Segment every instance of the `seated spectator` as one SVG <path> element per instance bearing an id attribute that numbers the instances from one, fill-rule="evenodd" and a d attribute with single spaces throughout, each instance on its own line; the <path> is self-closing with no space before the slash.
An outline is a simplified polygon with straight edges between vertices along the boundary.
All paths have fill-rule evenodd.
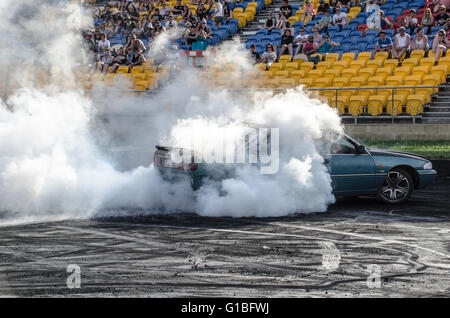
<path id="1" fill-rule="evenodd" d="M 339 31 L 342 31 L 343 25 L 344 27 L 347 23 L 347 17 L 346 13 L 342 12 L 341 7 L 339 6 L 336 7 L 336 12 L 333 16 L 333 23 L 334 25 L 339 27 Z"/>
<path id="2" fill-rule="evenodd" d="M 365 11 L 366 13 L 370 13 L 380 11 L 380 9 L 379 5 L 378 5 L 376 0 L 368 0 L 365 7 Z"/>
<path id="3" fill-rule="evenodd" d="M 302 52 L 302 53 L 306 55 L 308 59 L 308 61 L 314 62 L 316 64 L 320 61 L 320 57 L 318 56 L 316 56 L 312 57 L 312 54 L 317 53 L 318 49 L 317 45 L 314 41 L 314 36 L 312 35 L 308 35 L 307 42 L 303 45 Z"/>
<path id="4" fill-rule="evenodd" d="M 182 15 L 184 10 L 184 5 L 183 7 L 182 2 L 181 0 L 177 0 L 177 2 L 175 6 L 174 6 L 172 10 L 172 14 L 176 16 Z"/>
<path id="5" fill-rule="evenodd" d="M 390 58 L 393 45 L 392 41 L 388 36 L 387 38 L 386 32 L 382 30 L 380 33 L 380 38 L 377 40 L 373 55 L 374 58 L 377 52 L 388 52 L 389 56 L 387 57 Z"/>
<path id="6" fill-rule="evenodd" d="M 151 17 L 151 20 L 157 21 L 161 21 L 163 20 L 163 16 L 161 15 L 160 10 L 161 9 L 157 8 L 156 7 L 155 12 Z"/>
<path id="7" fill-rule="evenodd" d="M 204 28 L 199 28 L 197 31 L 197 37 L 196 41 L 192 43 L 192 50 L 206 50 L 208 44 L 206 43 L 207 36 L 206 32 Z"/>
<path id="8" fill-rule="evenodd" d="M 293 42 L 294 38 L 291 33 L 291 31 L 290 29 L 286 29 L 282 37 L 281 44 L 280 57 L 287 49 L 288 51 L 290 56 L 292 57 L 293 55 Z"/>
<path id="9" fill-rule="evenodd" d="M 250 47 L 250 53 L 251 57 L 254 61 L 254 64 L 259 63 L 261 59 L 261 58 L 260 54 L 256 51 L 256 48 L 254 44 L 251 44 Z"/>
<path id="10" fill-rule="evenodd" d="M 354 2 L 353 0 L 340 0 L 337 2 L 339 2 L 341 7 L 347 8 L 349 10 Z"/>
<path id="11" fill-rule="evenodd" d="M 329 33 L 325 34 L 324 38 L 321 42 L 318 47 L 318 54 L 319 52 L 322 56 L 322 60 L 325 60 L 326 55 L 331 51 L 332 47 L 338 47 L 339 45 L 338 43 L 331 41 Z"/>
<path id="12" fill-rule="evenodd" d="M 135 23 L 132 22 L 130 18 L 128 18 L 128 17 L 124 19 L 121 25 L 121 27 L 125 36 L 129 35 L 135 27 Z"/>
<path id="13" fill-rule="evenodd" d="M 91 33 L 89 32 L 85 32 L 84 35 L 84 40 L 83 45 L 85 49 L 91 51 L 89 52 L 95 53 L 97 50 L 97 46 Z"/>
<path id="14" fill-rule="evenodd" d="M 325 12 L 330 12 L 330 6 L 329 4 L 324 2 L 324 0 L 320 0 L 320 3 L 317 9 L 317 13 L 319 16 L 319 14 L 323 15 L 327 13 Z"/>
<path id="15" fill-rule="evenodd" d="M 115 55 L 111 60 L 111 67 L 109 71 L 111 73 L 115 73 L 116 70 L 122 65 L 126 65 L 127 61 L 127 56 L 123 47 L 122 48 L 121 46 Z"/>
<path id="16" fill-rule="evenodd" d="M 218 27 L 220 26 L 224 18 L 223 6 L 222 5 L 220 1 L 221 0 L 215 0 L 215 5 L 214 20 L 214 24 Z"/>
<path id="17" fill-rule="evenodd" d="M 330 9 L 332 14 L 336 13 L 336 9 L 339 4 L 340 7 L 338 0 L 330 0 L 329 3 Z"/>
<path id="18" fill-rule="evenodd" d="M 268 70 L 273 62 L 276 60 L 277 56 L 276 52 L 273 45 L 269 43 L 269 44 L 266 45 L 266 50 L 262 55 L 261 61 L 262 63 L 266 63 L 266 70 Z"/>
<path id="19" fill-rule="evenodd" d="M 101 73 L 105 74 L 107 72 L 108 68 L 108 66 L 112 65 L 112 56 L 110 50 L 108 49 L 103 56 L 97 55 L 96 60 L 97 60 L 96 65 L 96 70 Z"/>
<path id="20" fill-rule="evenodd" d="M 450 45 L 450 43 L 447 39 L 445 35 L 447 33 L 443 30 L 439 30 L 433 41 L 432 46 L 432 50 L 435 54 L 435 64 L 437 64 L 442 53 L 443 57 L 446 53 L 447 49 Z"/>
<path id="21" fill-rule="evenodd" d="M 103 33 L 102 35 L 101 33 L 101 38 L 99 42 L 98 40 L 98 46 L 97 50 L 98 54 L 102 55 L 108 51 L 110 50 L 110 41 L 106 39 L 106 35 Z"/>
<path id="22" fill-rule="evenodd" d="M 389 19 L 385 17 L 384 18 L 384 13 L 382 10 L 378 10 L 380 11 L 374 13 L 367 18 L 367 27 L 364 31 L 364 34 L 367 30 L 371 29 L 378 30 L 378 32 L 382 32 L 380 31 L 388 28 L 391 28 L 393 25 Z"/>
<path id="23" fill-rule="evenodd" d="M 186 5 L 188 4 L 184 5 L 184 10 L 182 14 L 182 18 L 185 22 L 185 23 L 189 21 L 191 21 L 192 16 L 192 12 L 188 5 Z"/>
<path id="24" fill-rule="evenodd" d="M 307 42 L 308 36 L 304 27 L 301 27 L 299 33 L 300 34 L 296 36 L 293 42 L 293 43 L 297 44 L 297 49 L 296 47 L 295 55 L 300 54 L 298 53 L 302 52 L 303 45 Z"/>
<path id="25" fill-rule="evenodd" d="M 288 4 L 288 0 L 283 0 L 282 3 L 282 5 L 279 10 L 278 19 L 280 20 L 283 15 L 287 20 L 291 15 L 292 17 L 292 7 Z"/>
<path id="26" fill-rule="evenodd" d="M 313 2 L 312 4 L 310 0 L 305 0 L 304 9 L 304 11 L 300 19 L 300 21 L 302 21 L 306 23 L 313 20 L 315 13 L 315 8 Z"/>
<path id="27" fill-rule="evenodd" d="M 192 24 L 188 22 L 185 24 L 188 29 L 185 34 L 184 39 L 185 37 L 185 44 L 192 48 L 192 44 L 197 40 L 198 36 L 198 31 L 194 24 Z"/>
<path id="28" fill-rule="evenodd" d="M 272 12 L 269 12 L 268 18 L 267 18 L 263 27 L 259 26 L 260 29 L 266 29 L 268 32 L 268 34 L 271 34 L 271 31 L 277 26 L 277 22 L 276 21 L 274 17 L 273 19 L 273 15 Z"/>
<path id="29" fill-rule="evenodd" d="M 412 9 L 409 14 L 409 15 L 404 18 L 401 22 L 401 23 L 405 28 L 409 28 L 410 32 L 410 34 L 412 34 L 414 33 L 414 29 L 416 28 L 418 24 L 418 20 L 415 16 L 416 14 L 416 10 Z"/>
<path id="30" fill-rule="evenodd" d="M 225 5 L 224 8 L 224 21 L 227 25 L 228 23 L 232 18 L 233 20 L 232 10 L 229 5 Z M 234 2 L 233 3 L 234 5 Z"/>
<path id="31" fill-rule="evenodd" d="M 153 36 L 155 37 L 165 31 L 167 29 L 163 26 L 162 26 L 161 22 L 157 21 L 156 21 L 154 25 Z"/>
<path id="32" fill-rule="evenodd" d="M 165 23 L 165 25 L 166 29 L 174 27 L 177 27 L 178 25 L 177 21 L 173 19 L 173 15 L 171 14 L 168 15 L 168 19 Z"/>
<path id="33" fill-rule="evenodd" d="M 137 21 L 136 26 L 132 31 L 132 34 L 135 34 L 137 38 L 138 38 L 142 39 L 144 35 L 145 32 L 143 27 L 142 26 L 140 22 L 138 22 Z"/>
<path id="34" fill-rule="evenodd" d="M 197 18 L 198 17 L 200 20 L 207 19 L 205 20 L 209 19 L 210 11 L 209 9 L 206 9 L 203 3 L 200 3 L 196 11 Z"/>
<path id="35" fill-rule="evenodd" d="M 140 17 L 139 13 L 137 11 L 133 5 L 130 5 L 128 8 L 128 15 L 131 20 L 131 21 L 135 22 L 135 23 L 139 21 Z"/>
<path id="36" fill-rule="evenodd" d="M 314 28 L 313 31 L 313 36 L 314 42 L 317 46 L 318 48 L 319 46 L 322 41 L 322 37 L 317 28 Z"/>
<path id="37" fill-rule="evenodd" d="M 129 73 L 133 67 L 136 66 L 142 65 L 142 64 L 145 60 L 144 53 L 137 48 L 135 48 L 134 53 L 128 64 L 129 69 L 128 70 Z"/>
<path id="38" fill-rule="evenodd" d="M 435 26 L 443 26 L 446 22 L 449 17 L 450 19 L 450 17 L 446 12 L 446 8 L 443 4 L 439 9 L 439 13 L 435 16 L 435 20 L 434 22 Z"/>
<path id="39" fill-rule="evenodd" d="M 205 40 L 207 38 L 211 38 L 212 34 L 212 30 L 207 24 L 207 23 L 206 19 L 203 19 L 198 25 L 197 29 L 200 31 L 203 31 L 205 36 Z"/>
<path id="40" fill-rule="evenodd" d="M 325 11 L 324 15 L 315 26 L 319 31 L 323 29 L 324 29 L 326 33 L 328 31 L 328 27 L 333 24 L 332 23 L 333 19 L 332 19 L 330 11 L 328 10 L 329 11 Z"/>
<path id="41" fill-rule="evenodd" d="M 433 26 L 434 24 L 434 18 L 432 14 L 431 15 L 431 11 L 428 7 L 424 12 L 424 15 L 421 20 L 419 26 L 420 26 L 427 29 L 426 34 L 430 34 Z"/>
<path id="42" fill-rule="evenodd" d="M 138 52 L 142 52 L 146 50 L 145 46 L 141 40 L 137 39 L 135 34 L 132 34 L 126 44 L 124 50 L 127 55 L 127 61 L 129 64 L 134 55 L 136 51 Z"/>
<path id="43" fill-rule="evenodd" d="M 444 24 L 444 29 L 446 32 L 447 33 L 447 37 L 449 37 L 450 35 L 449 33 L 450 29 L 450 19 L 447 19 L 445 26 Z"/>
<path id="44" fill-rule="evenodd" d="M 395 58 L 400 59 L 404 53 L 405 53 L 407 58 L 409 54 L 410 44 L 410 35 L 406 33 L 406 29 L 403 26 L 399 28 L 399 32 L 394 36 L 394 41 L 392 50 L 392 54 L 393 58 Z"/>
<path id="45" fill-rule="evenodd" d="M 440 5 L 439 4 L 439 0 L 425 0 L 425 2 L 424 7 L 428 8 L 434 12 L 438 12 L 439 10 Z"/>
<path id="46" fill-rule="evenodd" d="M 418 27 L 417 29 L 417 33 L 414 37 L 411 44 L 411 50 L 424 50 L 425 52 L 425 56 L 428 56 L 428 38 L 424 33 L 424 31 L 422 27 Z"/>
<path id="47" fill-rule="evenodd" d="M 165 0 L 161 0 L 161 6 L 160 13 L 163 18 L 167 16 L 169 14 L 171 9 L 170 9 Z"/>
<path id="48" fill-rule="evenodd" d="M 278 21 L 276 28 L 281 29 L 283 33 L 285 29 L 290 28 L 290 23 L 288 19 L 283 15 L 281 15 Z"/>

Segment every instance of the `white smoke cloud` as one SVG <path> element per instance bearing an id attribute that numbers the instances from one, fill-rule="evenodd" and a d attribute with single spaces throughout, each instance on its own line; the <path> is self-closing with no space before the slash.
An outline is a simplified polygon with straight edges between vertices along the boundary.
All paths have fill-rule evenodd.
<path id="1" fill-rule="evenodd" d="M 334 138 L 343 132 L 338 115 L 326 105 L 309 97 L 299 89 L 276 95 L 267 92 L 239 95 L 219 89 L 199 71 L 190 69 L 177 71 L 172 80 L 164 85 L 158 94 L 147 97 L 139 97 L 105 87 L 97 87 L 88 98 L 74 84 L 73 70 L 82 59 L 79 30 L 87 26 L 88 16 L 80 15 L 81 9 L 73 4 L 56 9 L 45 1 L 22 0 L 9 2 L 7 10 L 0 10 L 0 33 L 9 35 L 0 39 L 0 68 L 9 70 L 8 76 L 0 79 L 0 88 L 9 85 L 8 100 L 0 93 L 0 211 L 19 221 L 85 218 L 97 215 L 108 216 L 121 214 L 189 211 L 210 216 L 278 216 L 298 212 L 324 211 L 333 200 L 330 178 L 319 154 L 319 145 Z M 197 193 L 193 192 L 187 180 L 172 184 L 165 182 L 151 163 L 154 144 L 188 146 L 187 141 L 197 132 L 212 136 L 213 127 L 238 127 L 250 123 L 269 128 L 280 128 L 280 171 L 277 175 L 263 176 L 254 167 L 239 168 L 233 178 L 215 182 L 208 182 Z M 238 66 L 235 70 L 228 69 L 232 81 L 251 70 L 251 64 L 239 42 L 226 42 L 218 51 L 216 63 L 223 67 L 233 63 Z M 134 146 L 147 147 L 147 152 L 136 154 L 139 167 L 131 168 L 103 149 L 114 146 Z M 48 69 L 49 83 L 38 82 L 35 69 Z M 156 40 L 153 45 L 168 43 L 174 34 L 169 33 Z M 211 137 L 208 147 L 213 147 L 219 140 Z M 158 56 L 170 56 L 162 50 L 156 50 Z M 16 90 L 12 90 L 11 78 L 15 79 Z"/>

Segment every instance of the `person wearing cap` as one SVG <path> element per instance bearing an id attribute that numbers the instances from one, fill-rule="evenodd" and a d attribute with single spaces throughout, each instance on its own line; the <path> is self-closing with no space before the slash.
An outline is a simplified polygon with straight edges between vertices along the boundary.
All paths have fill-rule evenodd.
<path id="1" fill-rule="evenodd" d="M 306 29 L 303 27 L 301 27 L 299 31 L 299 33 L 294 39 L 293 43 L 298 45 L 297 46 L 294 56 L 300 54 L 298 53 L 302 52 L 303 45 L 307 42 L 308 36 L 306 33 Z"/>
<path id="2" fill-rule="evenodd" d="M 320 0 L 319 5 L 317 9 L 317 14 L 323 15 L 327 13 L 325 12 L 330 12 L 330 8 L 329 4 L 324 2 L 324 0 Z"/>
<path id="3" fill-rule="evenodd" d="M 300 19 L 301 22 L 302 20 L 305 24 L 306 23 L 313 20 L 315 13 L 315 8 L 313 3 L 309 0 L 305 0 L 304 9 L 304 11 Z"/>
<path id="4" fill-rule="evenodd" d="M 251 44 L 250 47 L 250 53 L 251 57 L 254 61 L 254 64 L 259 63 L 261 58 L 260 54 L 256 51 L 256 48 L 254 44 Z"/>
<path id="5" fill-rule="evenodd" d="M 434 19 L 435 26 L 441 26 L 445 24 L 447 19 L 450 18 L 449 14 L 447 14 L 446 9 L 447 8 L 443 5 L 439 7 L 439 12 L 435 17 L 435 21 Z"/>
<path id="6" fill-rule="evenodd" d="M 329 25 L 332 25 L 332 19 L 330 11 L 329 10 L 325 12 L 325 14 L 319 21 L 315 26 L 315 28 L 317 28 L 320 32 L 323 28 L 327 33 Z"/>
<path id="7" fill-rule="evenodd" d="M 441 29 L 442 30 L 439 30 L 433 41 L 432 46 L 432 50 L 435 54 L 435 64 L 437 64 L 441 55 L 445 55 L 449 46 L 450 46 L 450 42 L 447 39 L 445 30 Z"/>
<path id="8" fill-rule="evenodd" d="M 323 40 L 321 42 L 318 47 L 318 54 L 319 52 L 322 56 L 322 59 L 325 60 L 326 54 L 330 52 L 333 47 L 339 47 L 339 43 L 338 43 L 331 41 L 330 34 L 326 33 Z"/>
<path id="9" fill-rule="evenodd" d="M 388 56 L 390 59 L 392 48 L 393 46 L 392 41 L 388 36 L 387 38 L 386 32 L 382 30 L 380 33 L 380 38 L 377 40 L 373 55 L 374 56 L 375 56 L 377 52 L 388 52 L 389 56 Z"/>
<path id="10" fill-rule="evenodd" d="M 406 55 L 407 58 L 409 54 L 410 44 L 410 35 L 406 33 L 406 28 L 402 26 L 398 29 L 398 33 L 394 36 L 394 40 L 393 44 L 392 53 L 393 58 L 397 58 L 397 59 L 401 58 L 403 54 L 407 54 Z"/>
<path id="11" fill-rule="evenodd" d="M 401 21 L 402 25 L 406 28 L 409 28 L 410 32 L 410 34 L 412 34 L 414 33 L 414 29 L 416 28 L 418 24 L 418 20 L 415 16 L 416 14 L 416 10 L 412 9 L 411 9 L 408 16 L 407 16 Z"/>

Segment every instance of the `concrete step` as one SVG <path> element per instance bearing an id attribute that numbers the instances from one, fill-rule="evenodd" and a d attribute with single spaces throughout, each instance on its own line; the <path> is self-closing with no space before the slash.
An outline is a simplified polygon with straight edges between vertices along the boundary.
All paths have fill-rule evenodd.
<path id="1" fill-rule="evenodd" d="M 438 112 L 425 112 L 423 113 L 423 117 L 450 117 L 450 111 L 442 111 Z"/>
<path id="2" fill-rule="evenodd" d="M 450 124 L 450 117 L 423 117 L 421 122 L 423 123 L 434 124 Z"/>
<path id="3" fill-rule="evenodd" d="M 436 106 L 432 105 L 428 107 L 428 111 L 431 112 L 450 112 L 450 106 L 442 107 L 444 106 Z"/>

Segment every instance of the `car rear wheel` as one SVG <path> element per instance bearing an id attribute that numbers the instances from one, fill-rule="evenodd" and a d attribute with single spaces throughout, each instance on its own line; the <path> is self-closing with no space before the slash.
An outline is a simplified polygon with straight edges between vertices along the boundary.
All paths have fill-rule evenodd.
<path id="1" fill-rule="evenodd" d="M 381 201 L 392 204 L 398 204 L 403 203 L 407 201 L 411 195 L 413 191 L 413 183 L 410 174 L 406 171 L 400 168 L 394 168 L 393 170 L 389 171 L 380 187 L 377 192 L 377 196 Z"/>

